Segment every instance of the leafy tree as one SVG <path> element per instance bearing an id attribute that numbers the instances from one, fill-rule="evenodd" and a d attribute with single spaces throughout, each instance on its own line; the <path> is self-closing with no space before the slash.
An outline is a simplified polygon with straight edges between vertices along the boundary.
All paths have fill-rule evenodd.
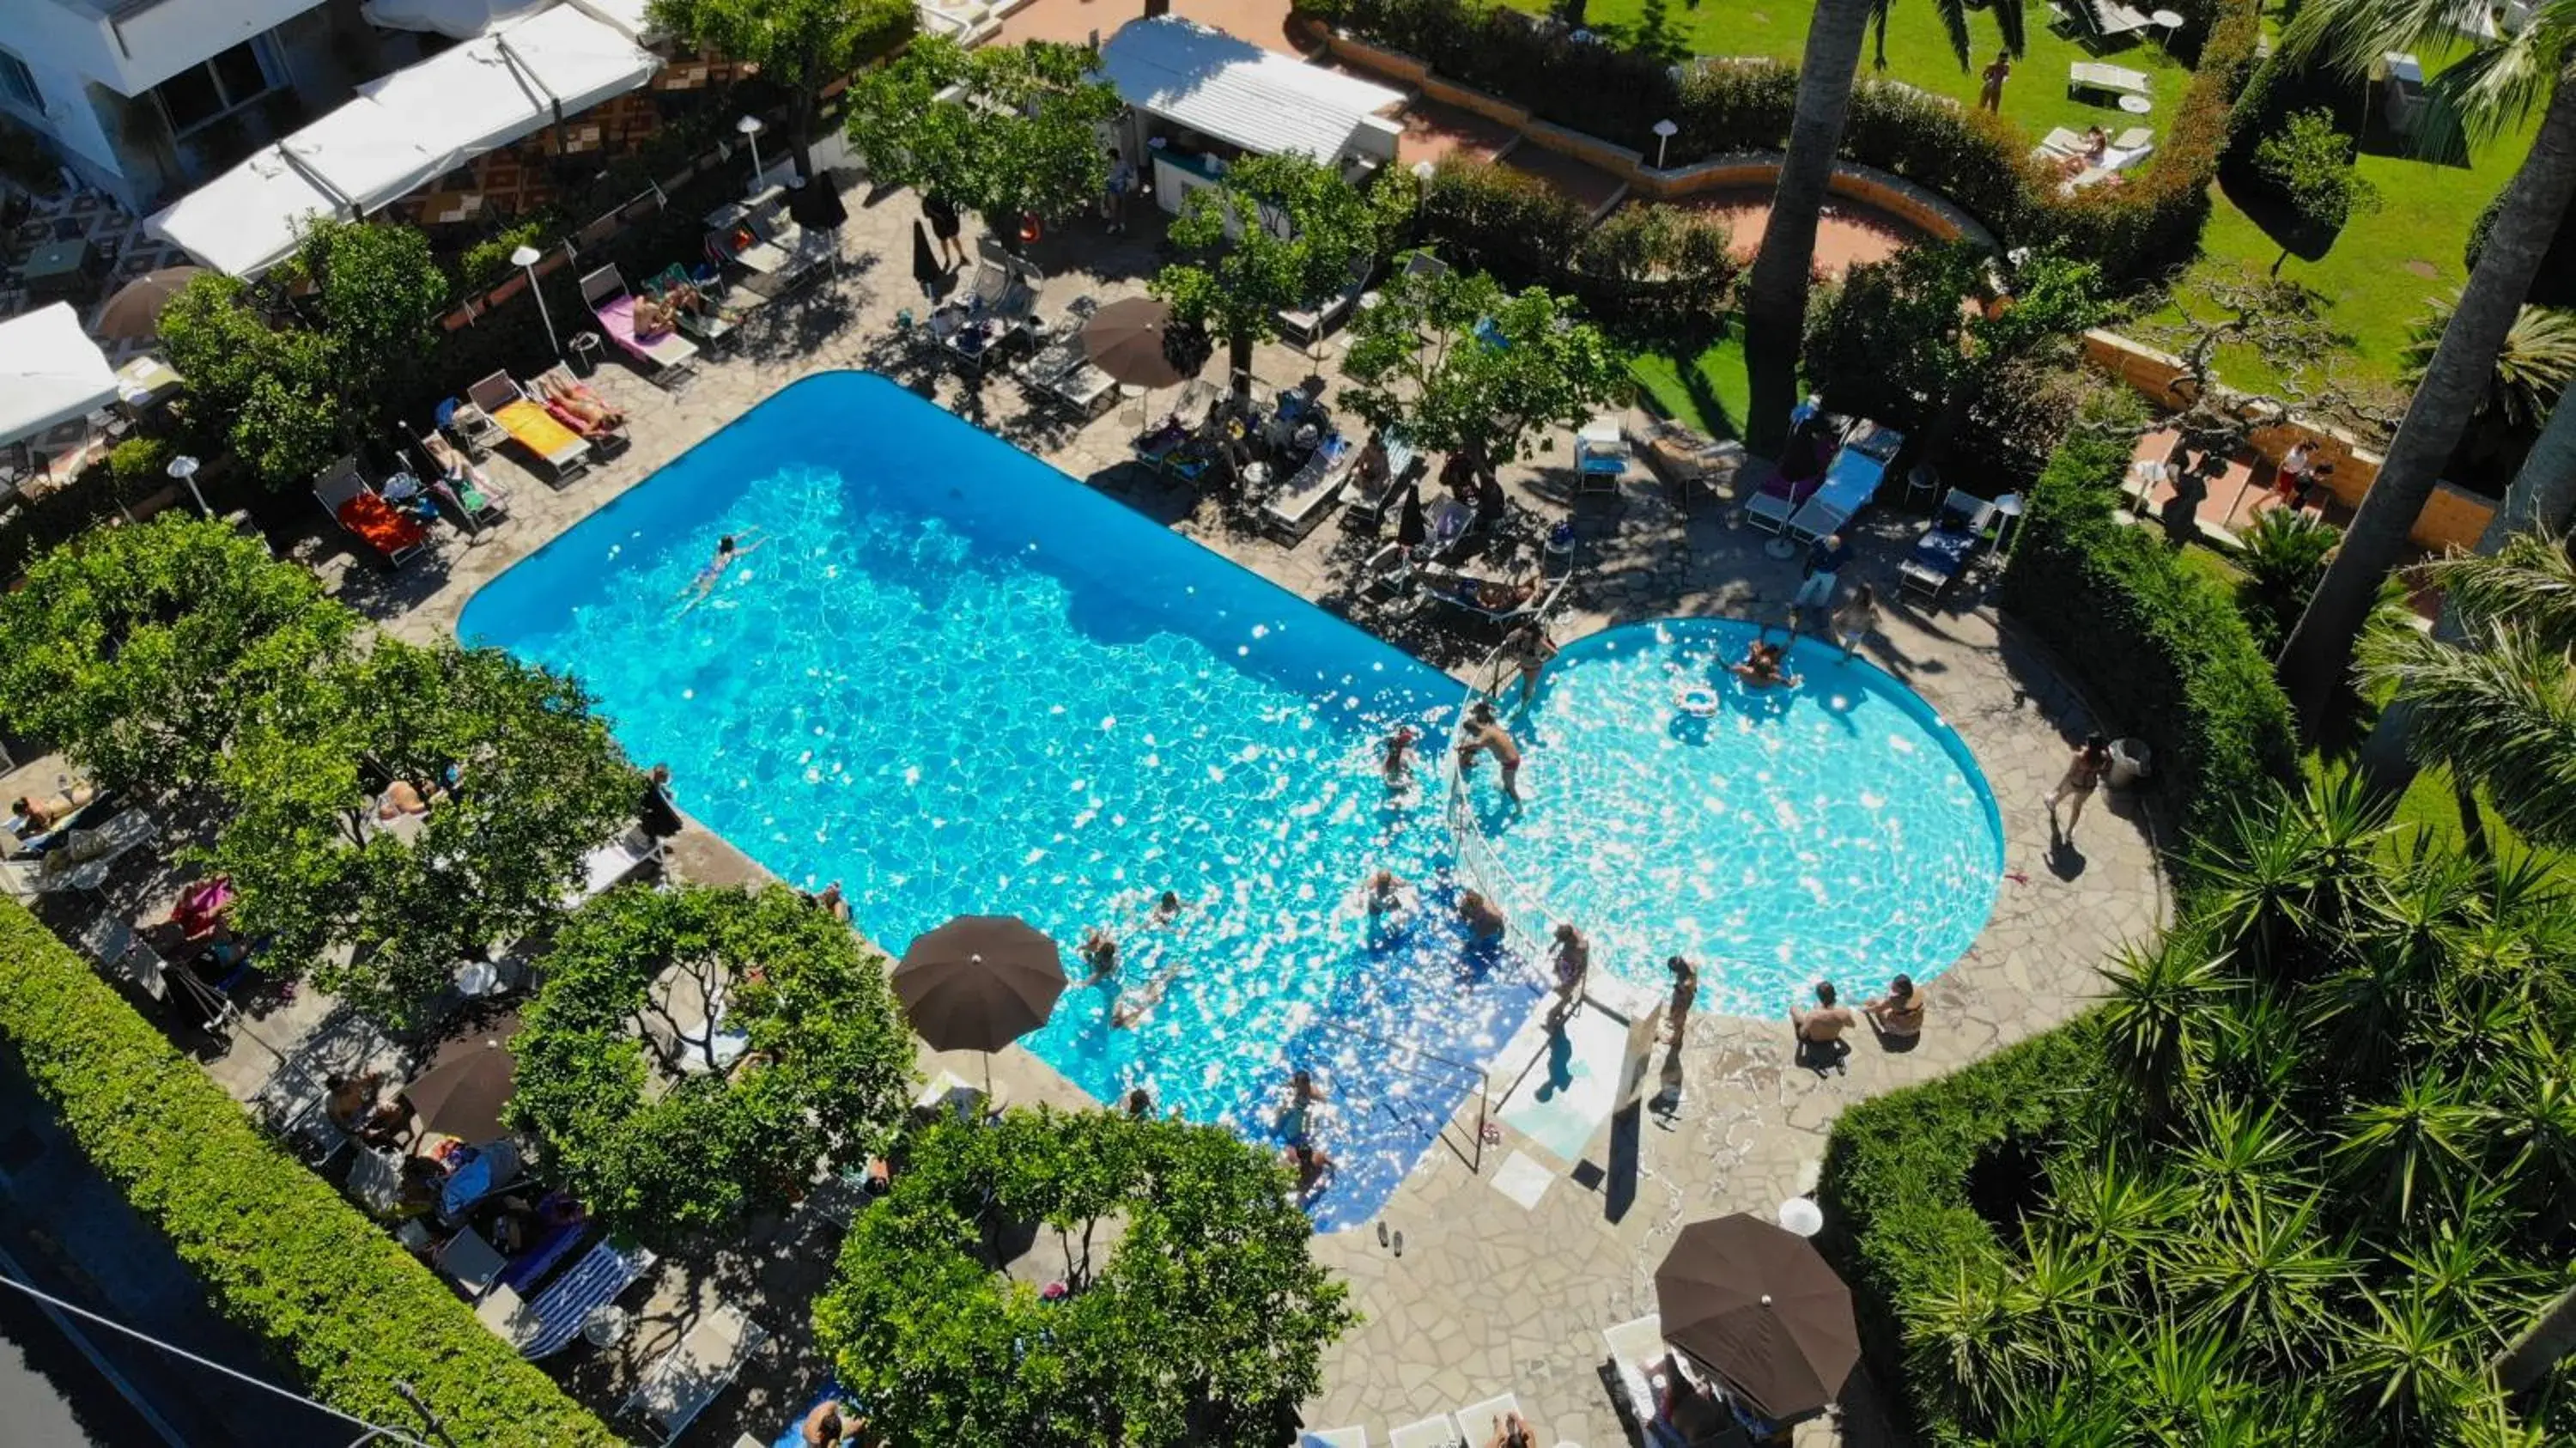
<path id="1" fill-rule="evenodd" d="M 380 400 L 389 384 L 427 359 L 434 351 L 447 298 L 447 281 L 432 257 L 425 234 L 410 227 L 318 219 L 307 227 L 280 280 L 318 322 L 316 329 L 328 344 L 331 377 L 340 396 L 355 408 Z"/>
<path id="2" fill-rule="evenodd" d="M 2373 483 L 2280 661 L 2281 680 L 2312 734 L 2330 719 L 2383 578 L 2407 553 L 2409 534 L 2489 385 L 2495 363 L 2576 189 L 2576 85 L 2568 82 L 2570 54 L 2576 52 L 2576 10 L 2544 6 L 2513 34 L 2497 37 L 2437 74 L 2429 87 L 2434 140 L 2462 128 L 2474 140 L 2490 141 L 2539 111 L 2541 117 L 2529 151 L 2516 170 L 2452 318 L 2426 367 Z M 2284 53 L 2296 59 L 2323 53 L 2357 77 L 2387 51 L 2439 51 L 2463 35 L 2486 34 L 2484 0 L 2400 6 L 2376 0 L 2307 0 L 2285 31 Z"/>
<path id="3" fill-rule="evenodd" d="M 1864 30 L 1874 25 L 1879 39 L 1878 65 L 1884 69 L 1884 29 L 1891 0 L 1818 0 L 1803 51 L 1795 109 L 1770 213 L 1746 291 L 1746 349 L 1750 388 L 1748 436 L 1757 448 L 1774 448 L 1783 436 L 1796 393 L 1800 342 L 1804 334 L 1816 232 L 1838 152 L 1854 84 Z M 1962 71 L 1969 65 L 1968 0 L 1932 0 Z M 2006 49 L 2018 55 L 2024 49 L 2022 0 L 1997 0 L 1991 8 Z"/>
<path id="4" fill-rule="evenodd" d="M 1069 1113 L 1014 1111 L 989 1128 L 943 1120 L 913 1139 L 888 1196 L 856 1220 L 831 1287 L 815 1301 L 815 1335 L 886 1441 L 991 1448 L 1019 1445 L 1275 1441 L 1284 1415 L 1319 1388 L 1321 1351 L 1354 1323 L 1345 1288 L 1311 1259 L 1311 1223 L 1288 1201 L 1282 1172 L 1264 1152 L 1221 1128 L 1097 1112 Z M 1045 1232 L 1008 1276 L 998 1250 L 1014 1227 Z M 1095 1246 L 1110 1222 L 1121 1229 L 1105 1261 L 1095 1261 Z M 1064 1285 L 1056 1301 L 1028 1285 L 1032 1276 Z"/>
<path id="5" fill-rule="evenodd" d="M 912 38 L 919 24 L 910 0 L 651 0 L 646 13 L 649 23 L 689 44 L 759 67 L 762 76 L 779 84 L 789 96 L 788 136 L 797 174 L 809 176 L 820 92 Z"/>
<path id="6" fill-rule="evenodd" d="M 803 1191 L 821 1160 L 860 1160 L 881 1148 L 908 1100 L 914 1050 L 887 983 L 886 966 L 845 926 L 783 886 L 750 892 L 689 885 L 672 891 L 623 886 L 591 902 L 565 922 L 544 960 L 545 984 L 513 1045 L 516 1065 L 510 1121 L 535 1135 L 568 1185 L 606 1219 L 650 1241 L 666 1243 L 787 1203 Z M 736 1058 L 719 1049 L 719 1033 L 740 1045 Z M 674 1010 L 678 999 L 706 1008 Z"/>
<path id="7" fill-rule="evenodd" d="M 1125 108 L 1114 87 L 1095 78 L 1100 60 L 1094 48 L 1041 41 L 966 49 L 950 37 L 921 36 L 890 64 L 855 81 L 847 94 L 849 136 L 880 182 L 938 194 L 980 213 L 997 226 L 1013 225 L 1023 213 L 1051 218 L 1077 212 L 1104 193 L 1110 168 L 1096 129 Z M 964 93 L 954 102 L 941 98 L 954 88 Z"/>
<path id="8" fill-rule="evenodd" d="M 2514 427 L 2533 427 L 2542 421 L 2576 375 L 2576 310 L 2525 305 L 2520 308 L 2497 354 L 2491 383 L 2476 407 L 2480 419 L 2500 418 Z M 2400 356 L 2408 382 L 2420 382 L 2458 306 L 2459 293 L 2428 300 L 2426 315 L 2414 325 Z"/>
<path id="9" fill-rule="evenodd" d="M 403 1022 L 451 980 L 455 967 L 549 919 L 581 873 L 584 856 L 632 821 L 641 783 L 576 683 L 493 650 L 417 646 L 388 638 L 308 679 L 287 681 L 247 711 L 216 774 L 228 808 L 214 842 L 196 853 L 200 866 L 235 881 L 237 927 L 264 943 L 264 961 L 287 975 L 304 975 L 390 1021 Z M 378 800 L 399 781 L 435 801 L 416 821 L 384 818 Z"/>
<path id="10" fill-rule="evenodd" d="M 2481 787 L 2505 821 L 2530 842 L 2557 848 L 2576 847 L 2576 663 L 2576 566 L 2564 541 L 2528 534 L 2510 539 L 2497 554 L 2462 555 L 2426 565 L 2430 580 L 2442 589 L 2459 634 L 2456 641 L 2407 630 L 2375 630 L 2362 653 L 2364 674 L 2414 713 L 2406 738 L 2418 763 L 2446 765 L 2463 788 L 2464 825 L 2476 828 L 2476 789 Z"/>
<path id="11" fill-rule="evenodd" d="M 1416 447 L 1463 454 L 1477 471 L 1489 476 L 1503 463 L 1533 453 L 1543 428 L 1578 425 L 1597 409 L 1626 397 L 1630 386 L 1622 354 L 1600 330 L 1576 317 L 1571 302 L 1537 287 L 1510 294 L 1486 274 L 1423 270 L 1399 273 L 1386 284 L 1380 304 L 1356 314 L 1343 364 L 1352 384 L 1343 394 L 1355 411 L 1378 427 L 1400 426 Z"/>
<path id="12" fill-rule="evenodd" d="M 2338 129 L 2330 111 L 2321 108 L 2297 111 L 2284 118 L 2281 128 L 2259 141 L 2252 160 L 2255 171 L 2278 189 L 2290 204 L 2300 226 L 2320 256 L 2352 216 L 2376 214 L 2383 202 L 2375 185 L 2357 173 L 2353 141 Z M 2285 243 L 2271 270 L 2276 277 L 2291 253 L 2292 245 Z"/>
<path id="13" fill-rule="evenodd" d="M 1153 292 L 1169 300 L 1177 317 L 1227 339 L 1230 372 L 1248 387 L 1254 344 L 1277 337 L 1280 310 L 1315 307 L 1352 286 L 1354 272 L 1370 266 L 1412 216 L 1413 179 L 1384 173 L 1365 191 L 1351 187 L 1330 167 L 1300 154 L 1244 157 L 1229 169 L 1219 184 L 1194 191 L 1168 229 L 1169 240 L 1193 256 L 1166 266 L 1153 282 Z"/>
<path id="14" fill-rule="evenodd" d="M 211 780 L 240 720 L 268 693 L 297 681 L 346 648 L 356 629 L 356 616 L 324 596 L 309 571 L 273 560 L 260 542 L 225 525 L 172 510 L 139 526 L 98 530 L 38 560 L 21 589 L 0 595 L 0 709 L 17 729 L 56 744 L 106 785 L 169 792 Z"/>

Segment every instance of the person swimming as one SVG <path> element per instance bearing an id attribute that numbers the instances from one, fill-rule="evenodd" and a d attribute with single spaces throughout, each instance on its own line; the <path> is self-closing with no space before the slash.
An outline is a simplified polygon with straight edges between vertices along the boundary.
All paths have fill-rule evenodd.
<path id="1" fill-rule="evenodd" d="M 1109 1025 L 1112 1030 L 1131 1029 L 1160 1003 L 1172 983 L 1185 967 L 1177 963 L 1157 975 L 1138 991 L 1119 1000 L 1112 1009 Z"/>
<path id="2" fill-rule="evenodd" d="M 712 591 L 730 565 L 762 547 L 766 540 L 758 538 L 755 533 L 747 532 L 739 537 L 729 534 L 722 537 L 710 561 L 695 575 L 687 592 L 692 601 L 703 598 Z"/>
<path id="3" fill-rule="evenodd" d="M 1116 973 L 1118 962 L 1118 947 L 1114 937 L 1096 926 L 1087 929 L 1078 949 L 1079 955 L 1089 967 L 1091 972 L 1087 983 L 1095 983 L 1109 979 Z"/>
<path id="4" fill-rule="evenodd" d="M 1748 684 L 1758 687 L 1777 685 L 1796 686 L 1800 680 L 1797 674 L 1784 671 L 1785 650 L 1781 644 L 1758 640 L 1750 646 L 1744 659 L 1731 667 L 1731 672 Z"/>
<path id="5" fill-rule="evenodd" d="M 1178 918 L 1184 907 L 1182 901 L 1175 891 L 1167 890 L 1161 894 L 1147 922 L 1151 925 L 1168 924 Z"/>

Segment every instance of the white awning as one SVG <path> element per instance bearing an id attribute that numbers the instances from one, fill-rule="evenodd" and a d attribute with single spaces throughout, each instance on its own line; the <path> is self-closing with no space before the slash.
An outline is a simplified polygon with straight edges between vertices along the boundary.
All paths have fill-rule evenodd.
<path id="1" fill-rule="evenodd" d="M 381 28 L 441 34 L 461 40 L 471 40 L 510 20 L 536 12 L 552 0 L 366 0 L 359 9 L 364 20 Z"/>
<path id="2" fill-rule="evenodd" d="M 117 377 L 99 347 L 84 333 L 77 313 L 67 304 L 58 302 L 0 322 L 0 445 L 36 436 L 64 422 L 78 419 L 117 400 Z"/>
<path id="3" fill-rule="evenodd" d="M 1102 48 L 1102 69 L 1125 101 L 1171 122 L 1262 154 L 1302 153 L 1327 163 L 1341 158 L 1364 119 L 1405 100 L 1394 90 L 1304 62 L 1185 19 L 1168 16 L 1128 22 Z"/>
<path id="4" fill-rule="evenodd" d="M 647 21 L 648 0 L 569 0 L 570 4 L 597 20 L 614 27 L 639 42 L 659 33 Z"/>
<path id="5" fill-rule="evenodd" d="M 569 5 L 558 5 L 359 87 L 360 96 L 148 219 L 147 230 L 185 248 L 202 262 L 236 275 L 252 275 L 274 265 L 292 250 L 296 227 L 315 211 L 347 218 L 374 212 L 463 163 L 644 84 L 661 62 L 624 32 Z"/>

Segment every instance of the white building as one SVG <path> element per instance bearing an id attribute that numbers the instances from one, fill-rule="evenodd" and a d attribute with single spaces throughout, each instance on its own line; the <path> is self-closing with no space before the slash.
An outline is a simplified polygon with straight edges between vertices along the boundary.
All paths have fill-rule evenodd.
<path id="1" fill-rule="evenodd" d="M 0 0 L 0 126 L 14 122 L 41 135 L 82 179 L 139 213 L 178 195 L 351 96 L 354 86 L 421 57 L 420 36 L 377 29 L 361 17 L 358 0 Z"/>

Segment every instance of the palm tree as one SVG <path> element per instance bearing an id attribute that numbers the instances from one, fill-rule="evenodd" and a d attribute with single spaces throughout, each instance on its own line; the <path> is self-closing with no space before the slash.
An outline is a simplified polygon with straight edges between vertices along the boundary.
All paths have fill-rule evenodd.
<path id="1" fill-rule="evenodd" d="M 1779 444 L 1795 397 L 1797 363 L 1808 299 L 1817 226 L 1839 148 L 1864 33 L 1875 24 L 1882 41 L 1890 0 L 1817 0 L 1801 62 L 1799 87 L 1791 132 L 1759 252 L 1747 285 L 1745 342 L 1750 385 L 1748 435 L 1754 448 L 1767 450 Z M 1963 71 L 1969 62 L 1968 0 L 1933 0 Z M 1993 0 L 1991 8 L 2007 49 L 2021 53 L 2023 31 L 2021 0 Z"/>
<path id="2" fill-rule="evenodd" d="M 2497 355 L 2488 391 L 2477 408 L 2480 421 L 2500 416 L 2517 429 L 2546 418 L 2570 381 L 2576 379 L 2576 310 L 2525 304 L 2520 308 Z M 2459 292 L 2428 299 L 2425 315 L 2413 324 L 2400 356 L 2403 380 L 2410 386 L 2419 383 L 2458 307 Z"/>
<path id="3" fill-rule="evenodd" d="M 2576 6 L 2543 6 L 2519 32 L 2486 45 L 2434 78 L 2436 133 L 2457 129 L 2476 141 L 2490 140 L 2537 109 L 2543 117 L 2529 155 L 2508 185 L 2493 230 L 2365 500 L 2280 659 L 2281 680 L 2311 734 L 2327 719 L 2371 611 L 2379 583 L 2402 555 L 2411 529 L 2492 378 L 2494 365 L 2576 187 L 2576 84 L 2565 83 L 2576 58 Z M 2300 9 L 2287 34 L 2286 52 L 2294 58 L 2324 52 L 2358 75 L 2386 51 L 2441 50 L 2461 34 L 2479 34 L 2490 0 L 2314 0 Z"/>
<path id="4" fill-rule="evenodd" d="M 2363 653 L 2366 678 L 2394 689 L 2393 698 L 2415 714 L 2406 738 L 2416 762 L 2447 765 L 2463 792 L 2464 821 L 2475 819 L 2479 787 L 2502 818 L 2530 842 L 2550 848 L 2576 847 L 2576 644 L 2576 563 L 2566 544 L 2527 533 L 2508 540 L 2495 556 L 2463 555 L 2429 566 L 2459 620 L 2464 646 L 2407 630 L 2374 632 Z"/>

